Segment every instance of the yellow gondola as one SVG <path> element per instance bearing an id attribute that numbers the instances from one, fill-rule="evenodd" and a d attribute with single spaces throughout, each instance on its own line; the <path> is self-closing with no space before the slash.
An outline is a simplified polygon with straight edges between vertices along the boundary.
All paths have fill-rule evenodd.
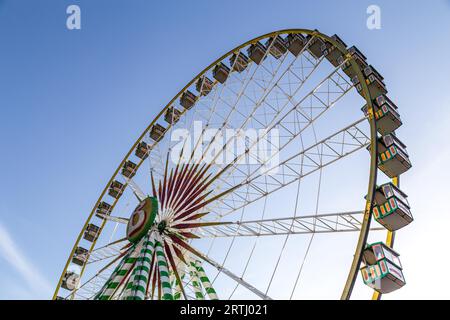
<path id="1" fill-rule="evenodd" d="M 174 124 L 177 123 L 180 118 L 181 114 L 181 111 L 180 111 L 174 107 L 171 107 L 167 109 L 167 110 L 164 117 L 165 121 L 170 124 Z"/>
<path id="2" fill-rule="evenodd" d="M 152 128 L 150 132 L 150 138 L 157 142 L 161 140 L 165 133 L 167 129 L 161 125 L 157 123 L 152 127 Z"/>
<path id="3" fill-rule="evenodd" d="M 306 43 L 306 37 L 301 34 L 294 34 L 292 33 L 287 36 L 286 40 L 288 49 L 293 55 L 297 57 L 303 49 Z"/>
<path id="4" fill-rule="evenodd" d="M 116 180 L 112 182 L 109 188 L 108 193 L 111 197 L 118 199 L 122 194 L 124 189 L 124 185 L 118 181 Z"/>
<path id="5" fill-rule="evenodd" d="M 96 212 L 96 216 L 101 219 L 104 219 L 104 216 L 108 216 L 111 212 L 111 205 L 104 201 L 102 201 L 97 207 Z"/>
<path id="6" fill-rule="evenodd" d="M 135 163 L 130 160 L 127 160 L 124 164 L 122 168 L 122 175 L 128 178 L 132 178 L 135 175 L 137 166 Z"/>
<path id="7" fill-rule="evenodd" d="M 197 80 L 196 85 L 196 89 L 200 94 L 201 95 L 205 96 L 209 94 L 214 84 L 212 80 L 205 76 L 203 76 Z"/>
<path id="8" fill-rule="evenodd" d="M 238 71 L 239 73 L 243 71 L 247 68 L 249 62 L 249 58 L 244 54 L 245 53 L 239 52 L 239 54 L 234 53 L 230 58 L 230 65 L 233 66 L 233 71 Z"/>
<path id="9" fill-rule="evenodd" d="M 307 35 L 306 39 L 309 44 L 309 45 L 307 48 L 308 52 L 314 57 L 317 59 L 318 59 L 323 56 L 322 50 L 321 49 L 324 42 L 321 38 L 312 36 L 313 35 Z"/>
<path id="10" fill-rule="evenodd" d="M 285 39 L 278 35 L 274 38 L 269 37 L 265 44 L 266 48 L 270 47 L 269 52 L 274 58 L 278 59 L 287 51 L 287 47 Z"/>
<path id="11" fill-rule="evenodd" d="M 147 158 L 150 148 L 146 142 L 142 141 L 140 141 L 136 148 L 135 155 L 139 158 L 143 160 Z"/>
<path id="12" fill-rule="evenodd" d="M 265 58 L 265 54 L 266 50 L 265 46 L 258 41 L 257 43 L 251 44 L 247 50 L 247 53 L 250 59 L 256 63 L 259 64 L 263 61 L 263 58 Z"/>
<path id="13" fill-rule="evenodd" d="M 88 224 L 85 230 L 84 235 L 84 239 L 91 242 L 95 241 L 98 237 L 100 228 L 94 224 Z"/>
<path id="14" fill-rule="evenodd" d="M 181 95 L 180 100 L 180 104 L 186 109 L 191 109 L 194 105 L 197 99 L 197 96 L 190 91 L 188 90 Z"/>
<path id="15" fill-rule="evenodd" d="M 74 255 L 72 259 L 72 262 L 77 265 L 82 266 L 86 263 L 88 255 L 88 250 L 82 247 L 77 247 L 74 253 Z"/>
<path id="16" fill-rule="evenodd" d="M 230 72 L 230 68 L 225 65 L 225 64 L 221 62 L 215 66 L 212 72 L 213 74 L 214 79 L 223 84 L 226 80 L 228 77 Z"/>
<path id="17" fill-rule="evenodd" d="M 353 46 L 348 49 L 348 53 L 352 56 L 352 58 L 356 63 L 361 71 L 365 69 L 368 65 L 366 61 L 366 56 L 355 46 Z M 342 66 L 341 68 L 346 75 L 350 77 L 350 79 L 353 79 L 356 75 L 356 71 L 351 67 L 351 63 L 347 60 Z M 340 56 L 338 59 L 338 64 L 342 64 L 344 62 L 345 58 L 344 56 Z"/>

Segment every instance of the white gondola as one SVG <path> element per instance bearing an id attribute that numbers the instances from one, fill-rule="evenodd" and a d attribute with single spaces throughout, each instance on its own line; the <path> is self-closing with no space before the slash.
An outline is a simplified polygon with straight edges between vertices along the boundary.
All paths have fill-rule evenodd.
<path id="1" fill-rule="evenodd" d="M 181 114 L 181 111 L 180 111 L 174 107 L 170 107 L 166 110 L 164 118 L 167 123 L 169 124 L 173 124 L 177 123 L 180 118 Z"/>
<path id="2" fill-rule="evenodd" d="M 118 199 L 122 194 L 124 189 L 124 185 L 120 182 L 116 180 L 112 182 L 109 188 L 108 193 L 110 196 L 116 199 Z"/>
<path id="3" fill-rule="evenodd" d="M 381 95 L 373 100 L 374 114 L 377 121 L 377 129 L 380 134 L 384 136 L 391 133 L 397 129 L 403 124 L 400 118 L 400 115 L 397 110 L 397 106 L 385 95 Z M 367 104 L 362 109 L 367 117 Z"/>
<path id="4" fill-rule="evenodd" d="M 200 94 L 201 95 L 205 96 L 209 94 L 211 91 L 214 85 L 212 80 L 205 76 L 203 76 L 197 80 L 196 85 L 196 89 Z"/>
<path id="5" fill-rule="evenodd" d="M 286 40 L 280 36 L 276 36 L 275 38 L 269 38 L 266 42 L 265 44 L 266 48 L 269 48 L 269 54 L 271 54 L 274 58 L 278 59 L 283 56 L 284 52 L 285 54 L 287 50 Z"/>
<path id="6" fill-rule="evenodd" d="M 215 66 L 212 72 L 213 72 L 213 77 L 219 82 L 223 84 L 226 80 L 228 77 L 230 72 L 230 68 L 225 65 L 225 64 L 221 62 Z"/>
<path id="7" fill-rule="evenodd" d="M 197 96 L 193 93 L 191 91 L 187 90 L 181 95 L 180 100 L 180 105 L 184 107 L 186 109 L 191 109 L 194 105 L 197 100 Z"/>
<path id="8" fill-rule="evenodd" d="M 167 130 L 167 128 L 166 128 L 161 125 L 157 123 L 155 124 L 154 124 L 150 132 L 150 138 L 157 142 L 161 140 Z"/>
<path id="9" fill-rule="evenodd" d="M 253 44 L 249 46 L 249 47 L 247 50 L 248 55 L 251 60 L 258 64 L 260 64 L 265 56 L 266 49 L 264 45 L 259 42 L 257 42 Z"/>
<path id="10" fill-rule="evenodd" d="M 387 230 L 394 231 L 401 229 L 413 221 L 413 217 L 411 213 L 409 204 L 407 199 L 407 195 L 404 193 L 392 183 L 387 183 L 377 187 L 375 194 L 375 205 L 372 212 L 375 220 L 385 227 Z"/>
<path id="11" fill-rule="evenodd" d="M 309 42 L 309 46 L 307 47 L 307 51 L 314 57 L 317 59 L 318 59 L 323 56 L 322 50 L 321 49 L 324 42 L 321 38 L 317 37 L 317 36 L 313 38 L 313 36 L 312 35 L 308 35 L 306 38 L 306 41 Z"/>
<path id="12" fill-rule="evenodd" d="M 101 219 L 104 219 L 104 217 L 110 215 L 112 209 L 111 205 L 106 202 L 102 201 L 98 206 L 96 210 L 96 216 Z"/>
<path id="13" fill-rule="evenodd" d="M 321 48 L 322 52 L 325 57 L 333 66 L 337 67 L 340 63 L 340 59 L 338 58 L 342 57 L 342 54 L 340 50 L 329 42 L 325 42 L 322 46 Z M 345 48 L 346 48 L 346 44 L 344 42 L 339 36 L 335 34 L 331 38 L 341 45 Z"/>
<path id="14" fill-rule="evenodd" d="M 368 65 L 366 61 L 367 59 L 357 47 L 353 46 L 347 50 L 348 52 L 356 63 L 361 71 L 362 72 Z M 346 75 L 351 79 L 352 79 L 356 76 L 356 72 L 352 67 L 350 61 L 346 61 L 342 66 L 341 68 Z M 339 65 L 343 63 L 346 57 L 342 56 L 341 55 L 338 59 L 338 63 Z"/>
<path id="15" fill-rule="evenodd" d="M 375 68 L 371 66 L 367 66 L 363 71 L 366 83 L 372 98 L 375 98 L 381 95 L 386 95 L 387 91 L 386 87 L 384 83 L 384 79 L 379 72 L 377 72 Z M 355 85 L 357 90 L 360 95 L 364 97 L 364 95 L 362 90 L 362 86 L 359 82 L 358 76 L 354 76 L 352 80 L 353 84 Z"/>
<path id="16" fill-rule="evenodd" d="M 245 53 L 239 52 L 239 54 L 234 53 L 230 58 L 230 64 L 233 68 L 233 71 L 238 71 L 239 73 L 243 71 L 247 68 L 249 62 L 249 58 L 244 54 Z"/>
<path id="17" fill-rule="evenodd" d="M 62 280 L 62 282 L 61 287 L 67 290 L 72 291 L 77 288 L 80 278 L 80 276 L 74 272 L 68 271 L 66 271 Z"/>
<path id="18" fill-rule="evenodd" d="M 82 247 L 77 247 L 75 250 L 74 255 L 71 262 L 77 265 L 82 266 L 86 263 L 88 256 L 88 250 Z"/>
<path id="19" fill-rule="evenodd" d="M 406 146 L 393 134 L 388 134 L 378 139 L 378 168 L 389 177 L 393 178 L 407 171 L 412 167 L 408 154 L 406 150 Z"/>
<path id="20" fill-rule="evenodd" d="M 85 230 L 83 238 L 88 241 L 91 242 L 92 242 L 96 241 L 99 235 L 100 227 L 97 226 L 93 224 L 88 224 Z"/>
<path id="21" fill-rule="evenodd" d="M 140 141 L 136 148 L 135 155 L 139 158 L 143 160 L 147 158 L 150 148 L 146 142 L 142 141 Z"/>
<path id="22" fill-rule="evenodd" d="M 306 43 L 306 37 L 301 34 L 289 34 L 287 37 L 286 41 L 288 49 L 293 55 L 297 57 L 303 49 Z"/>
<path id="23" fill-rule="evenodd" d="M 137 166 L 135 163 L 130 160 L 127 160 L 124 164 L 122 168 L 122 175 L 128 178 L 132 178 L 135 175 Z"/>
<path id="24" fill-rule="evenodd" d="M 363 252 L 363 261 L 364 265 L 361 269 L 361 273 L 365 284 L 377 291 L 383 294 L 389 293 L 403 287 L 406 283 L 403 275 L 402 266 L 399 258 L 399 254 L 381 242 L 379 242 L 368 245 Z"/>

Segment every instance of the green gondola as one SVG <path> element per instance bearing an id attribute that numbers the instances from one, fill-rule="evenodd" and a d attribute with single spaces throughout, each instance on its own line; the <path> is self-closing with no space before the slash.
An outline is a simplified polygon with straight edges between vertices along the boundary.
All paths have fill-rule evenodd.
<path id="1" fill-rule="evenodd" d="M 409 159 L 408 153 L 406 151 L 406 146 L 393 134 L 388 134 L 378 139 L 378 168 L 389 177 L 392 178 L 396 177 L 410 169 L 412 165 Z"/>
<path id="2" fill-rule="evenodd" d="M 383 294 L 389 293 L 403 287 L 406 283 L 403 275 L 402 266 L 399 258 L 399 254 L 381 242 L 377 242 L 372 244 L 367 245 L 363 253 L 363 263 L 366 265 L 360 269 L 364 283 L 375 290 Z"/>
<path id="3" fill-rule="evenodd" d="M 387 183 L 377 187 L 375 194 L 375 205 L 372 212 L 373 212 L 374 219 L 390 231 L 395 231 L 404 227 L 413 221 L 413 217 L 411 213 L 409 204 L 407 199 L 407 195 L 398 188 L 392 183 Z"/>
<path id="4" fill-rule="evenodd" d="M 382 136 L 392 133 L 402 125 L 402 120 L 401 122 L 400 116 L 397 110 L 397 106 L 384 94 L 379 96 L 373 100 L 374 112 L 375 117 L 377 121 L 377 130 Z M 367 104 L 361 110 L 367 115 Z"/>

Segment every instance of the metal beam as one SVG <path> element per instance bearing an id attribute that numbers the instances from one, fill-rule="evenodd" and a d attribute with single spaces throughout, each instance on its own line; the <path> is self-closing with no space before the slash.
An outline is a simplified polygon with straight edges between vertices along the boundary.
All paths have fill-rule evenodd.
<path id="1" fill-rule="evenodd" d="M 351 232 L 360 231 L 363 218 L 364 211 L 354 211 L 352 212 L 344 212 L 292 217 L 246 221 L 241 221 L 231 222 L 227 224 L 202 227 L 198 229 L 195 233 L 202 238 L 215 237 L 232 237 L 267 236 L 295 234 L 330 233 L 335 232 Z M 375 227 L 370 230 L 386 230 L 381 227 Z"/>

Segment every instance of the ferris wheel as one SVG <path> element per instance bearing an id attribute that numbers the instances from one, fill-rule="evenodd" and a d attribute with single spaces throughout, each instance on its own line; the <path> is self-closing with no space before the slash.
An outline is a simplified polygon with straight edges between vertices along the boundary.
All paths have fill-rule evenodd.
<path id="1" fill-rule="evenodd" d="M 366 284 L 374 300 L 406 284 L 398 253 L 393 249 L 395 233 L 413 221 L 406 194 L 399 189 L 399 176 L 412 167 L 405 146 L 395 133 L 402 123 L 397 107 L 388 96 L 383 77 L 355 46 L 349 47 L 336 35 L 329 37 L 316 30 L 293 29 L 272 32 L 251 40 L 233 49 L 212 63 L 190 81 L 159 113 L 139 137 L 125 156 L 100 195 L 74 244 L 57 285 L 53 299 L 145 300 L 150 299 L 287 299 L 318 298 L 324 293 L 330 298 L 350 299 L 356 284 Z"/>

